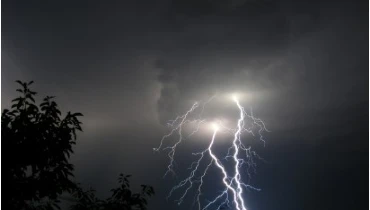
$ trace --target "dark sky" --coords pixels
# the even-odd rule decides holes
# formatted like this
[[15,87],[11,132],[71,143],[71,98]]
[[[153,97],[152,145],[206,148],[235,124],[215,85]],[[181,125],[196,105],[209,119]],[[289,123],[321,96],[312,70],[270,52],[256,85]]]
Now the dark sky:
[[[181,206],[175,205],[172,200],[166,201],[165,197],[176,180],[170,177],[162,179],[168,162],[165,153],[154,154],[152,148],[157,146],[165,131],[164,122],[189,109],[192,102],[210,97],[214,93],[226,94],[235,91],[246,93],[252,96],[243,105],[253,107],[256,115],[263,119],[271,132],[266,136],[267,144],[260,153],[268,162],[259,164],[258,175],[251,181],[263,191],[250,193],[246,199],[251,210],[342,209],[368,209],[368,138],[368,45],[368,1],[307,1],[231,0],[85,1],[10,1],[2,1],[2,94],[2,108],[8,107],[10,99],[15,97],[16,80],[35,80],[34,88],[41,96],[54,95],[63,111],[83,112],[84,133],[80,134],[72,161],[76,167],[76,179],[85,185],[96,188],[100,196],[107,196],[110,188],[114,187],[119,172],[133,174],[133,184],[147,183],[153,185],[158,194],[150,201],[150,209],[189,209],[191,198]],[[193,145],[189,145],[182,150],[191,149]],[[181,179],[185,174],[178,174]]]

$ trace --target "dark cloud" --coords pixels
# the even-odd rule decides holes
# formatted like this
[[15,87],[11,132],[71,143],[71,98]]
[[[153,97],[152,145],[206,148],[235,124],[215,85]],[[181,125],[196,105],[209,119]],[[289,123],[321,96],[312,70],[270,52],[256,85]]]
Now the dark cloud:
[[[134,174],[135,183],[149,183],[154,185],[159,193],[151,203],[151,209],[187,209],[191,201],[179,207],[164,198],[175,179],[161,179],[168,162],[164,154],[153,154],[152,148],[156,146],[164,130],[163,123],[186,110],[196,101],[205,100],[217,93],[221,97],[209,106],[210,116],[228,116],[234,113],[222,95],[234,92],[245,93],[251,97],[242,104],[252,107],[256,115],[263,119],[272,131],[267,137],[267,146],[260,152],[270,163],[261,165],[253,182],[264,190],[260,193],[250,193],[248,200],[251,209],[327,209],[332,207],[337,209],[360,208],[366,200],[367,188],[368,121],[368,5],[363,5],[358,2],[241,0],[226,1],[220,0],[163,1],[78,2],[38,2],[4,1],[2,7],[2,108],[8,106],[15,93],[15,80],[35,80],[35,89],[42,95],[55,95],[63,110],[79,111],[84,113],[84,132],[80,137],[73,160],[76,165],[76,175],[80,181],[97,188],[102,195],[114,184],[114,178],[121,172]],[[191,149],[191,145],[184,145],[184,153]],[[187,157],[180,155],[181,160],[188,161]]]
[[[186,35],[187,28],[193,35],[185,36],[174,45],[172,50],[160,60],[157,67],[162,69],[158,79],[162,84],[162,92],[159,102],[159,112],[163,114],[162,120],[169,119],[170,115],[184,109],[189,105],[190,101],[203,99],[217,92],[225,93],[234,91],[255,93],[258,98],[254,105],[260,107],[262,112],[273,109],[275,113],[269,113],[279,124],[281,118],[285,119],[289,118],[293,120],[284,125],[289,128],[297,124],[300,119],[295,117],[300,112],[300,118],[314,114],[321,109],[334,108],[341,103],[343,110],[352,105],[343,101],[344,97],[357,97],[351,93],[359,91],[364,94],[365,89],[354,89],[343,84],[355,84],[360,80],[360,84],[366,85],[366,78],[353,73],[353,68],[358,65],[366,65],[366,49],[363,44],[366,40],[366,36],[361,36],[360,31],[356,33],[359,37],[351,37],[364,26],[359,22],[355,22],[350,25],[348,19],[349,11],[329,7],[315,8],[315,4],[306,5],[310,9],[299,7],[297,12],[292,9],[278,10],[289,4],[284,4],[266,13],[263,19],[257,16],[239,15],[237,21],[232,17],[222,18],[224,24],[212,24],[216,19],[202,19],[198,22],[187,25],[184,30]],[[258,34],[250,30],[248,23],[259,25]],[[347,53],[356,50],[362,52],[360,56]],[[276,24],[280,17],[283,28]],[[224,33],[204,33],[212,31]],[[352,98],[348,101],[362,99]],[[273,35],[272,40],[267,36]],[[328,100],[333,94],[337,95]]]

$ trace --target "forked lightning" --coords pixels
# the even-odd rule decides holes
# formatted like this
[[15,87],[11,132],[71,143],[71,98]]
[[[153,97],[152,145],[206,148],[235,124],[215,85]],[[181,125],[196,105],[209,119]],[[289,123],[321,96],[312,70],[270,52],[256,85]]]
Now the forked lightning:
[[[211,123],[213,132],[210,142],[207,148],[199,152],[191,153],[196,157],[195,161],[190,164],[190,175],[172,188],[167,198],[171,197],[175,191],[180,191],[181,195],[176,201],[179,206],[193,187],[197,190],[194,199],[194,204],[197,204],[198,210],[214,209],[218,210],[227,207],[231,208],[234,207],[238,210],[247,210],[246,204],[243,196],[245,189],[252,189],[257,191],[261,190],[254,187],[249,184],[252,172],[255,172],[256,163],[256,159],[262,160],[260,156],[242,141],[242,134],[246,132],[256,137],[265,144],[265,140],[263,136],[263,132],[269,132],[266,128],[265,123],[260,119],[254,117],[252,110],[248,113],[240,103],[235,94],[232,98],[236,105],[239,115],[236,128],[228,128],[219,119],[215,122],[208,122],[207,119],[202,119],[203,113],[207,104],[213,100],[215,96],[203,103],[194,103],[190,109],[184,114],[167,123],[171,130],[167,134],[163,136],[159,145],[154,151],[158,151],[169,150],[168,155],[170,161],[164,176],[170,173],[175,173],[174,168],[175,156],[176,150],[181,143],[195,134],[200,131],[202,125],[206,123]],[[204,178],[209,175],[208,171],[212,166],[216,167],[221,173],[220,181],[224,187],[219,194],[206,203],[200,199],[206,195],[203,191]],[[227,150],[227,155],[221,158],[217,157],[212,148],[216,140],[217,134],[222,131],[232,134],[231,146]],[[165,146],[165,140],[170,137],[177,135],[177,140],[172,144]],[[191,124],[194,125],[189,133],[186,136],[184,127]],[[227,170],[224,164],[233,164],[233,170]],[[243,179],[241,171],[246,170],[247,176]],[[199,108],[199,114],[195,113]],[[244,179],[248,180],[245,183]]]

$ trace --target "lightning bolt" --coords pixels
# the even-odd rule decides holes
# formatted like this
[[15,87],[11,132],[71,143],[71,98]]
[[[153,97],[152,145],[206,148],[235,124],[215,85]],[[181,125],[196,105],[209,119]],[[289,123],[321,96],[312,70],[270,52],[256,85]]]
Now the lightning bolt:
[[[252,110],[248,113],[240,103],[236,97],[232,97],[239,111],[239,115],[236,128],[228,128],[219,120],[213,123],[213,134],[208,147],[199,152],[191,153],[196,157],[188,169],[190,170],[189,176],[181,181],[171,189],[167,197],[168,200],[175,191],[182,189],[182,195],[175,201],[180,205],[193,187],[196,191],[193,204],[197,204],[199,210],[205,210],[213,208],[219,210],[223,207],[230,208],[232,204],[238,210],[247,210],[243,195],[243,189],[250,189],[258,191],[261,190],[249,184],[253,171],[255,174],[257,165],[255,159],[264,160],[249,146],[245,146],[242,140],[242,135],[245,131],[253,136],[258,136],[258,138],[265,146],[264,132],[271,132],[266,129],[265,123],[261,119],[254,117]],[[167,154],[170,160],[164,177],[169,173],[175,174],[174,168],[176,148],[187,138],[189,138],[199,131],[201,125],[207,123],[208,119],[202,119],[203,113],[207,104],[211,102],[216,96],[213,96],[202,104],[195,102],[189,110],[184,114],[175,118],[174,120],[169,121],[168,125],[171,129],[167,134],[163,136],[158,147],[152,150],[157,151],[170,150]],[[224,187],[222,191],[211,200],[202,205],[202,201],[204,178],[209,174],[208,172],[211,167],[217,168],[222,173],[221,182]],[[232,144],[227,151],[227,155],[221,159],[217,157],[212,148],[216,139],[217,135],[221,130],[227,133],[233,134]],[[164,145],[166,139],[177,134],[178,138],[172,145],[165,147]],[[189,134],[184,139],[184,129],[190,124],[194,125]],[[233,163],[233,171],[228,171],[224,165],[230,163],[230,158]],[[248,176],[248,182],[244,182],[241,172],[244,168]],[[199,113],[195,113],[198,107],[200,109]],[[205,163],[205,167],[202,167],[202,163]],[[257,135],[254,133],[257,129]]]

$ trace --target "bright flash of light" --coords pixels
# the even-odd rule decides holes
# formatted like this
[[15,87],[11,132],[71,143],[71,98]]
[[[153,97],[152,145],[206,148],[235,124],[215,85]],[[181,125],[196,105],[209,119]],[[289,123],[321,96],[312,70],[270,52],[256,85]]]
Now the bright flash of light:
[[[210,122],[213,132],[212,137],[208,147],[199,152],[192,153],[195,158],[188,169],[190,170],[190,174],[171,189],[167,197],[168,200],[175,191],[182,191],[181,195],[176,201],[179,206],[192,188],[196,189],[194,204],[197,204],[198,210],[215,209],[219,210],[223,207],[229,207],[233,206],[238,210],[247,210],[243,195],[244,189],[250,189],[258,191],[261,190],[249,184],[253,171],[255,174],[256,159],[263,160],[256,152],[251,149],[251,146],[246,146],[242,139],[242,133],[247,132],[265,144],[263,136],[263,132],[269,132],[266,128],[265,123],[260,119],[254,117],[252,110],[248,113],[240,103],[236,94],[232,94],[232,98],[238,110],[239,116],[236,128],[229,128],[223,125],[221,121]],[[159,145],[154,151],[170,150],[167,154],[170,160],[164,177],[169,173],[175,173],[174,169],[175,155],[176,150],[182,142],[199,131],[200,125],[207,122],[207,119],[202,119],[202,115],[207,104],[210,103],[215,96],[202,103],[195,102],[190,109],[184,114],[167,123],[171,130],[163,137]],[[204,196],[203,187],[205,177],[209,174],[208,171],[212,167],[216,167],[221,173],[220,182],[224,187],[222,191],[211,200],[205,203],[200,199]],[[217,157],[212,148],[216,139],[217,135],[221,130],[232,134],[231,146],[227,150],[227,155],[221,158]],[[177,140],[168,146],[164,146],[167,138],[177,135]],[[195,124],[189,135],[184,134],[185,127],[190,124]],[[247,181],[244,181],[241,172],[244,169],[247,173]],[[228,171],[224,164],[233,164],[233,170]],[[257,129],[257,134],[254,133]]]
[[212,123],[212,127],[214,131],[218,131],[220,128],[218,124],[216,123]]
[[236,102],[238,102],[238,98],[237,94],[232,94],[232,99]]

